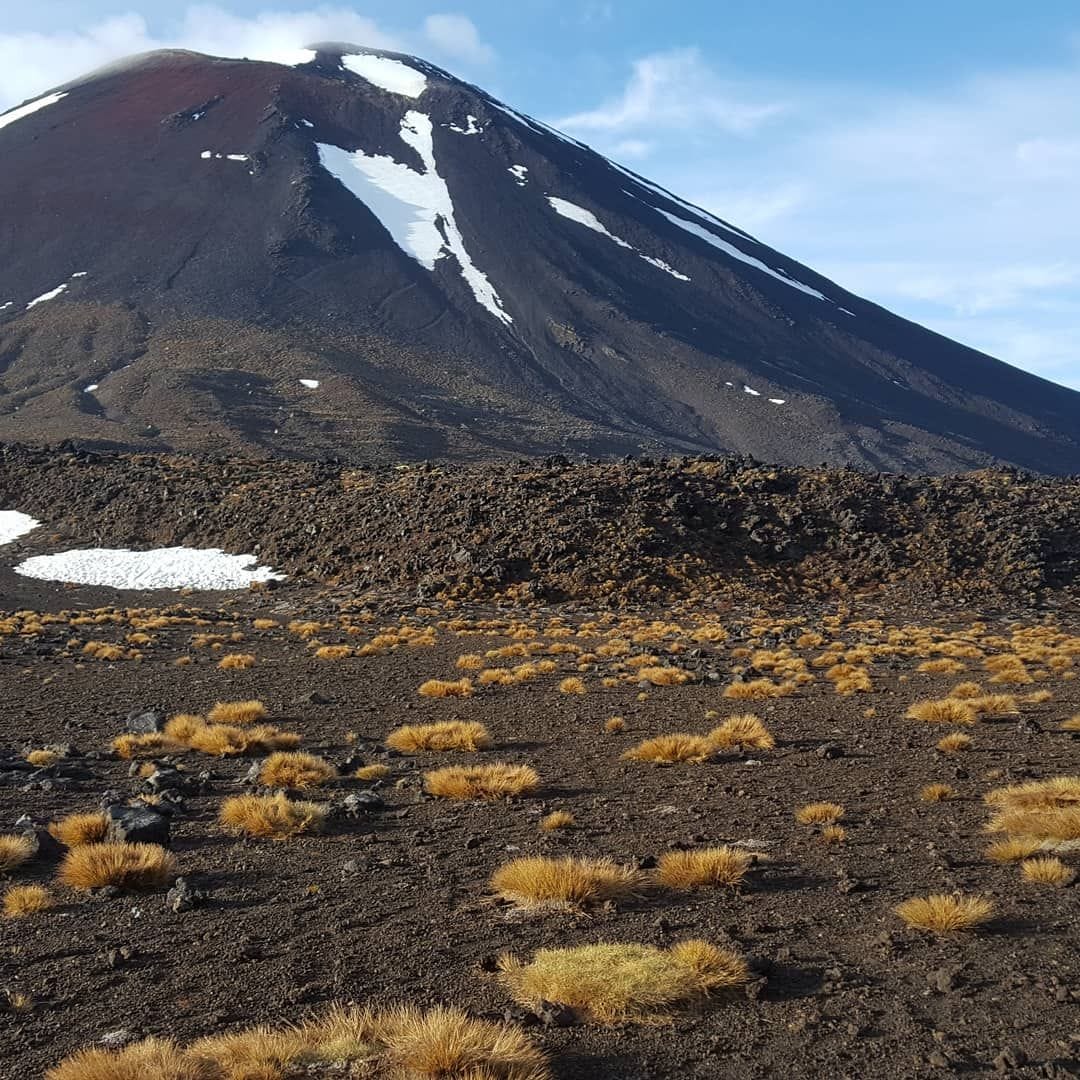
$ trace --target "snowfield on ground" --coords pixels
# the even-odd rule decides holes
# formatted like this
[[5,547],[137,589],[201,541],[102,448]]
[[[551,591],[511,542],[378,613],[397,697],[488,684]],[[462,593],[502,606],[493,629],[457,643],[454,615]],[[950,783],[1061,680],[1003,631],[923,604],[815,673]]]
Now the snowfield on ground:
[[509,325],[514,321],[503,308],[502,300],[484,273],[473,262],[456,222],[454,207],[447,184],[438,171],[434,153],[432,121],[427,114],[410,109],[401,122],[400,135],[402,141],[415,150],[425,168],[422,173],[385,155],[369,155],[361,150],[350,152],[329,144],[317,144],[322,165],[375,214],[399,247],[428,270],[433,272],[437,259],[452,254],[457,260],[463,277],[478,302],[501,322]]
[[40,526],[40,522],[25,513],[11,510],[0,510],[0,546],[9,543]]
[[174,547],[143,551],[134,551],[123,549],[84,549],[31,557],[14,568],[20,575],[40,580],[138,590],[191,588],[205,590],[224,590],[247,588],[251,583],[285,579],[284,575],[264,566],[254,566],[256,555],[230,555],[219,549],[200,549]]
[[54,104],[67,96],[66,91],[47,95],[36,100],[18,107],[0,116],[0,130],[24,117],[32,114],[47,106]]
[[391,93],[416,99],[426,90],[427,79],[422,73],[400,61],[372,55],[355,54],[342,56],[342,63],[346,68],[372,84]]

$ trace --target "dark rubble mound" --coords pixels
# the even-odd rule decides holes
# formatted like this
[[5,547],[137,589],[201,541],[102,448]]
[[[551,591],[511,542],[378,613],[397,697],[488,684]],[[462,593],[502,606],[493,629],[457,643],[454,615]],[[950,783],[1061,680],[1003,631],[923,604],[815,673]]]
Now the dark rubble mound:
[[983,471],[948,477],[908,477],[835,469],[772,467],[744,458],[703,457],[572,464],[562,457],[465,467],[424,464],[377,471],[326,463],[206,459],[30,448],[11,445],[0,448],[0,505],[36,515],[67,544],[142,546],[182,544],[253,553],[295,578],[336,586],[355,596],[386,590],[422,598],[449,597],[622,602],[802,594],[826,596],[877,588],[900,596],[947,600],[997,599],[1025,603],[1080,585],[1080,478],[1043,478],[1012,471]]

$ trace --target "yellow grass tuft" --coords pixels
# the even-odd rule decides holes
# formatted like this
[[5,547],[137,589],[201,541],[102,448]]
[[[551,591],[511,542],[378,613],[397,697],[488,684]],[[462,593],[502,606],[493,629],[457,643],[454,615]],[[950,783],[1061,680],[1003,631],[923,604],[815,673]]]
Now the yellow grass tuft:
[[1074,804],[1080,805],[1080,776],[1066,776],[1062,775],[1039,781],[1035,781],[994,789],[985,795],[985,802],[990,805],[1012,808],[1049,808]]
[[337,777],[337,770],[327,761],[317,756],[301,752],[274,752],[266,759],[259,773],[258,782],[265,787],[288,788],[302,790],[324,784]]
[[462,654],[456,661],[455,666],[460,670],[481,670],[485,665],[485,661],[483,657],[477,654]]
[[256,664],[256,658],[253,654],[235,653],[223,655],[216,666],[222,670],[239,670],[251,668]]
[[609,859],[594,859],[525,857],[513,860],[496,870],[490,881],[490,889],[496,895],[521,907],[546,907],[579,908],[606,902],[622,900],[642,892],[645,882],[644,874],[634,868],[620,865]]
[[684,891],[707,887],[734,886],[741,884],[754,859],[753,854],[724,845],[716,847],[681,851],[670,851],[660,857],[656,874],[659,884],[670,889]]
[[662,764],[667,764],[681,762],[702,763],[714,755],[716,749],[709,739],[699,736],[681,733],[672,733],[645,740],[622,755],[623,760],[641,761]]
[[376,763],[357,768],[353,775],[356,779],[364,781],[371,781],[383,778],[387,776],[391,773],[390,767],[384,764]]
[[725,698],[736,700],[764,700],[784,696],[789,693],[789,689],[766,678],[760,678],[755,680],[735,682],[728,685],[722,693]]
[[955,793],[954,789],[949,785],[944,783],[933,783],[923,787],[920,791],[919,796],[922,802],[933,803],[946,801],[952,798]]
[[167,885],[177,874],[177,861],[172,854],[159,845],[142,843],[93,843],[70,849],[59,867],[58,878],[62,884],[84,891],[111,885],[129,891],[152,891]]
[[178,744],[162,733],[148,733],[144,734],[123,734],[114,739],[111,745],[112,750],[118,757],[127,760],[142,756],[155,756],[159,754],[171,753],[181,748]]
[[647,666],[639,669],[636,673],[637,679],[646,681],[655,686],[663,686],[682,685],[693,680],[689,672],[678,668],[663,666]]
[[916,669],[919,673],[930,674],[956,674],[963,673],[966,669],[965,665],[954,659],[946,658],[925,661],[919,664]]
[[1080,806],[1061,806],[1057,807],[1032,809],[1023,808],[1007,809],[996,814],[987,825],[987,832],[1002,832],[1014,837],[1029,837],[1034,839],[1064,843],[1080,840]]
[[0,834],[0,874],[9,872],[29,860],[35,852],[35,843],[30,837],[14,834]]
[[434,679],[426,681],[419,687],[418,692],[421,696],[433,698],[462,697],[470,697],[473,693],[473,685],[471,680],[463,677],[461,680],[451,681]]
[[908,719],[932,723],[943,723],[968,725],[976,723],[977,715],[970,702],[954,698],[945,699],[920,701],[911,705],[905,714]]
[[608,733],[616,733],[625,730],[625,720],[620,717],[611,717],[604,722],[604,730]]
[[844,807],[838,804],[830,802],[819,802],[804,805],[796,810],[795,817],[800,824],[810,825],[821,824],[833,824],[839,821],[844,815]]
[[[194,1063],[188,1062],[174,1041],[151,1038],[117,1050],[86,1048],[69,1057],[46,1073],[46,1080],[208,1080],[208,1073]],[[273,1074],[265,1074],[260,1078],[251,1073],[252,1080],[273,1080]]]
[[577,677],[567,677],[558,684],[558,688],[560,693],[571,695],[581,695],[586,693],[586,689],[584,681]]
[[958,684],[951,690],[948,696],[957,699],[967,699],[976,698],[982,696],[982,689],[978,683],[970,681],[966,681]]
[[315,650],[313,654],[317,660],[328,661],[337,661],[351,657],[354,653],[353,648],[347,645],[323,645]]
[[744,958],[703,941],[686,941],[666,950],[647,945],[608,943],[538,951],[527,965],[507,955],[500,958],[501,978],[518,1003],[535,1007],[545,1000],[570,1007],[584,1018],[606,1023],[629,1018],[648,1019],[668,1014],[673,1008],[702,999],[714,991],[744,985],[750,976]]
[[[192,714],[178,714],[170,719],[165,726],[164,736],[177,746],[194,750],[214,756],[227,756],[245,754],[261,754],[292,749],[300,744],[300,735],[293,733],[283,732],[271,725],[256,725],[244,728],[236,725],[219,723],[209,724],[200,716]],[[240,705],[251,705],[259,703],[234,703]]]
[[775,748],[775,739],[758,717],[752,714],[744,714],[730,717],[711,731],[708,737],[709,742],[718,749],[723,749],[738,745],[748,749],[768,750]]
[[575,822],[574,814],[568,811],[561,810],[554,811],[544,816],[540,821],[540,829],[547,832],[555,831],[571,827]]
[[26,917],[50,909],[53,905],[53,899],[48,889],[39,885],[18,885],[8,888],[3,897],[3,912],[5,917],[11,919]]
[[953,732],[939,740],[936,745],[937,749],[942,753],[950,755],[970,749],[973,744],[973,739],[965,733],[961,732]]
[[283,839],[299,834],[321,831],[325,823],[328,809],[323,805],[311,802],[290,800],[282,791],[268,796],[248,794],[229,797],[222,804],[219,814],[220,824],[230,831],[258,838]]
[[979,697],[970,699],[966,702],[978,716],[991,716],[1014,715],[1019,713],[1019,708],[1014,696],[1006,694],[997,694],[993,695],[983,695]]
[[1073,731],[1080,732],[1080,714],[1078,714],[1062,722],[1061,729],[1065,731]]
[[1020,865],[1022,875],[1025,880],[1037,884],[1063,887],[1071,884],[1075,877],[1075,873],[1064,863],[1058,858],[1051,856],[1026,859]]
[[425,773],[425,790],[433,796],[457,800],[472,800],[495,801],[533,792],[540,786],[540,779],[536,772],[528,766],[494,763],[486,765],[467,767],[452,766]]
[[820,840],[827,844],[831,844],[842,843],[846,838],[846,830],[842,826],[835,824],[823,826],[819,835]]
[[947,933],[972,929],[986,922],[993,914],[993,902],[981,897],[956,894],[936,894],[925,897],[915,897],[903,902],[893,910],[909,927],[936,933]]
[[217,702],[206,716],[210,723],[245,726],[265,719],[268,714],[267,708],[261,701],[255,700],[242,701]]
[[48,767],[60,760],[61,755],[54,750],[42,749],[36,749],[27,753],[25,760],[31,765],[38,767]]
[[252,626],[257,631],[269,631],[277,628],[279,624],[276,620],[268,618],[257,618],[253,620]]
[[992,861],[1002,863],[1020,862],[1039,852],[1042,846],[1042,841],[1028,837],[1016,837],[993,843],[985,851],[986,857]]
[[1053,694],[1051,690],[1043,689],[1027,694],[1024,700],[1030,703],[1037,704],[1044,703],[1053,699]]
[[96,812],[72,814],[48,825],[48,831],[52,836],[67,847],[72,848],[91,843],[98,843],[104,840],[109,830],[110,817],[102,811]]
[[453,720],[424,725],[407,725],[392,731],[385,741],[388,747],[406,753],[415,753],[423,751],[440,751],[459,750],[473,752],[490,748],[493,742],[487,730],[482,723]]

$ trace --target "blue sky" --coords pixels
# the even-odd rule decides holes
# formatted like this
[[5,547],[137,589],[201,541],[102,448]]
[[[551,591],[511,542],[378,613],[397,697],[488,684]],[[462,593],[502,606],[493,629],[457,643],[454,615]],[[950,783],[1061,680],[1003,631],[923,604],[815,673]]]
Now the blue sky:
[[3,0],[0,27],[0,110],[124,53],[170,44],[228,55],[263,56],[319,38],[342,38],[424,55],[739,225],[851,289],[921,323],[1058,382],[1080,388],[1080,217],[1075,208],[1080,162],[1080,6],[1060,0],[1025,5],[999,0],[908,0],[902,6],[839,0],[707,0],[612,0],[419,3],[407,0],[325,5],[242,0],[190,5],[132,0]]

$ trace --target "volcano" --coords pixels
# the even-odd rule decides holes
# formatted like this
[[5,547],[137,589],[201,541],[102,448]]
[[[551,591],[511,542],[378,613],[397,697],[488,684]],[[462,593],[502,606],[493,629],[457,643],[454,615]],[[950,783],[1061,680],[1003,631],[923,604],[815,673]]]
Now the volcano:
[[950,471],[1001,463],[1047,472],[1080,472],[1080,396],[899,318],[592,150],[422,60],[390,53],[328,43],[298,52],[289,64],[215,58],[176,50],[142,55],[74,81],[0,116],[0,441],[74,442],[95,447],[389,463],[426,458],[473,459],[555,453],[593,456],[736,452],[783,464],[844,464],[881,471]]

